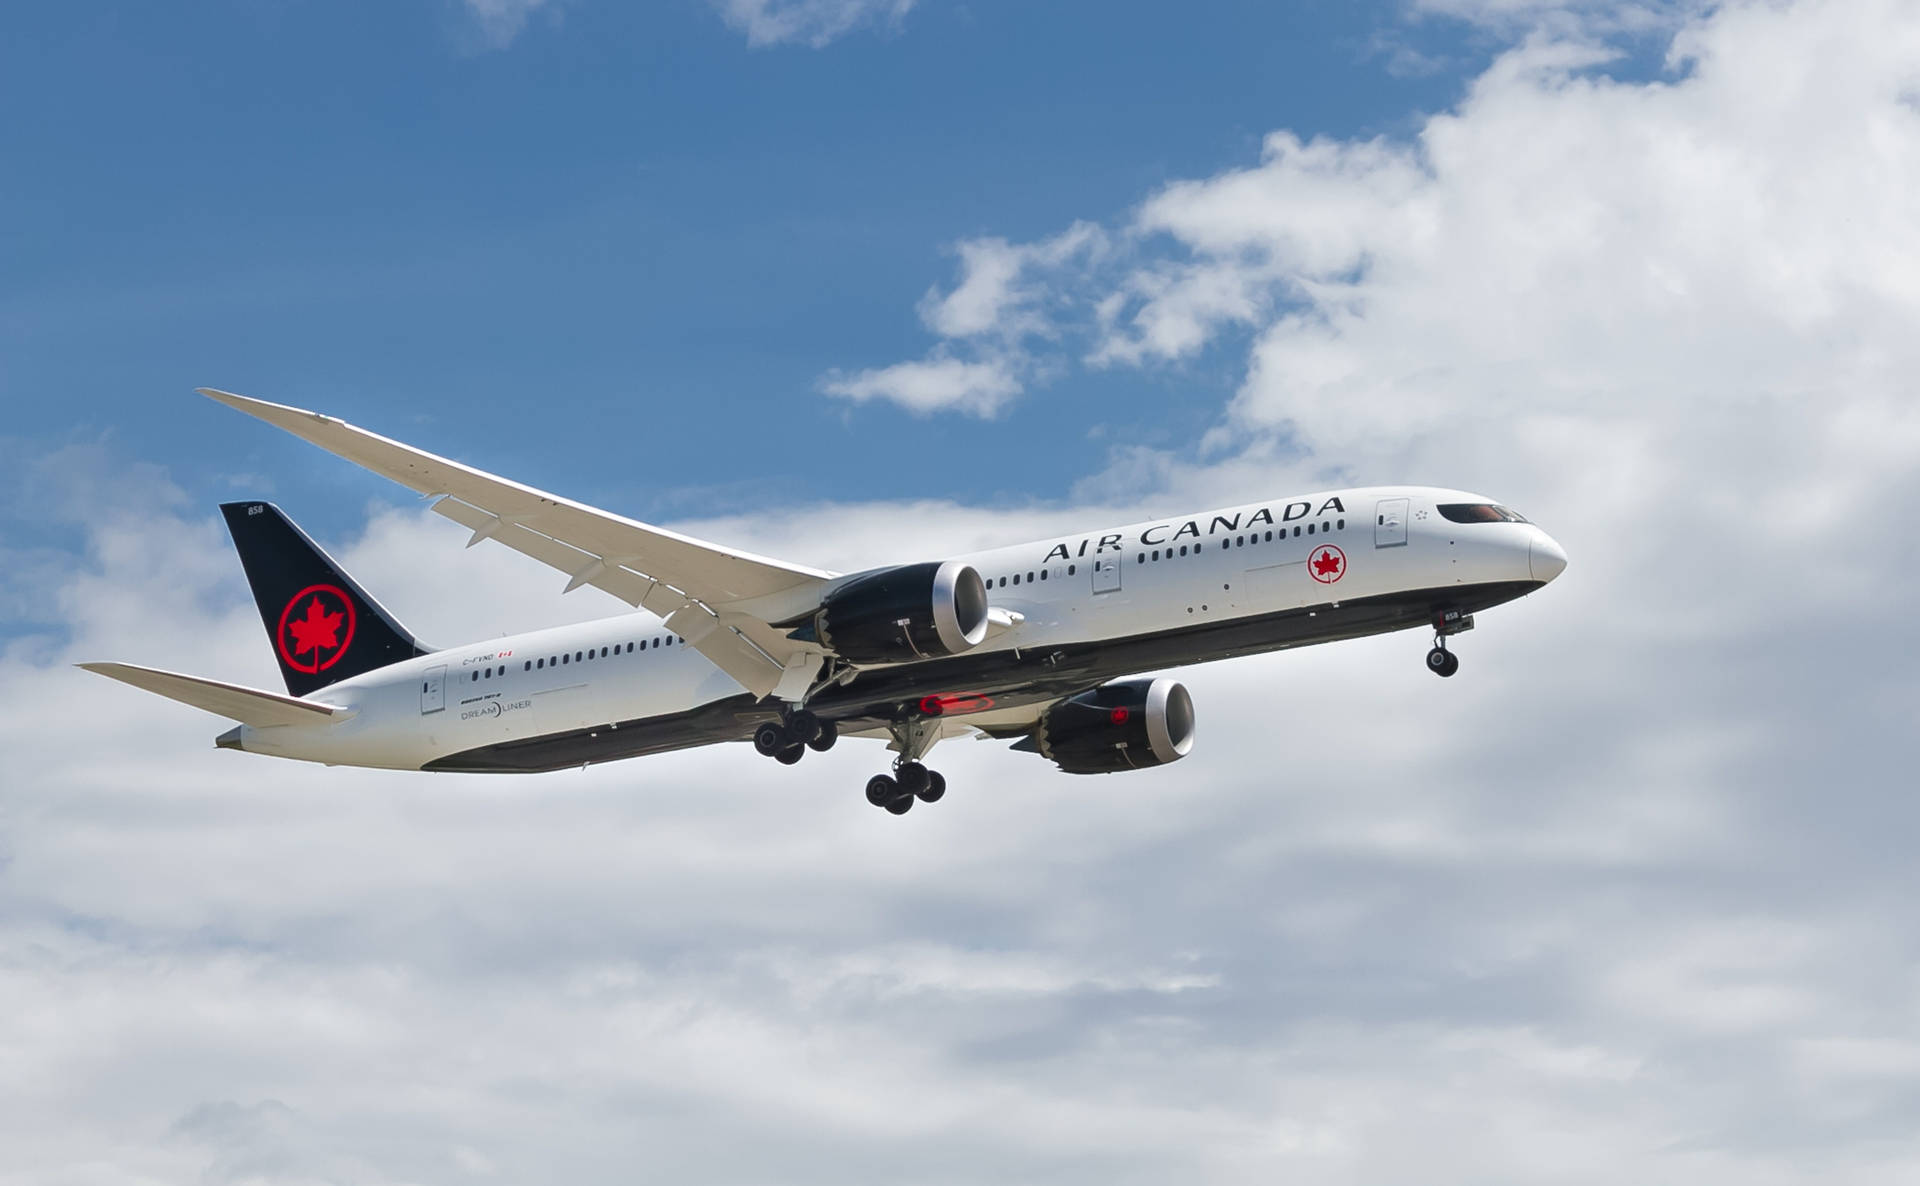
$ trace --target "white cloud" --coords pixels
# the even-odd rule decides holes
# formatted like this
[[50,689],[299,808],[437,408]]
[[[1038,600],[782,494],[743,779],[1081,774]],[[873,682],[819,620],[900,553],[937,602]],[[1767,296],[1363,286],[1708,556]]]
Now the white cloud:
[[1029,336],[1053,337],[1052,312],[1063,299],[1051,289],[1071,279],[1062,273],[1068,266],[1098,263],[1109,245],[1105,232],[1095,224],[1080,221],[1057,235],[1033,244],[1015,245],[997,236],[964,241],[954,248],[961,261],[961,279],[953,290],[943,295],[935,288],[922,297],[920,316],[930,330],[948,339],[992,337],[1011,347]]
[[554,0],[462,0],[487,45],[493,48],[502,48],[512,43],[524,29],[534,13],[552,4]]
[[961,277],[949,293],[930,288],[918,307],[923,323],[944,339],[927,358],[848,374],[835,370],[822,377],[818,386],[827,394],[860,402],[877,399],[893,402],[920,415],[949,410],[982,417],[993,417],[1024,390],[1029,377],[1048,368],[1037,367],[1026,344],[1029,338],[1051,339],[1058,335],[1052,319],[1072,301],[1072,267],[1098,264],[1109,245],[1103,230],[1083,221],[1048,239],[1032,244],[1014,245],[1001,238],[972,239],[956,245]]
[[823,392],[859,403],[877,399],[891,401],[920,415],[940,411],[957,411],[981,417],[991,417],[1022,390],[1022,383],[1013,363],[1005,359],[969,361],[938,355],[923,360],[906,362],[849,374],[831,373],[820,380]]
[[876,24],[897,30],[917,0],[714,0],[727,24],[746,35],[749,45],[755,48],[791,43],[820,48],[858,28]]

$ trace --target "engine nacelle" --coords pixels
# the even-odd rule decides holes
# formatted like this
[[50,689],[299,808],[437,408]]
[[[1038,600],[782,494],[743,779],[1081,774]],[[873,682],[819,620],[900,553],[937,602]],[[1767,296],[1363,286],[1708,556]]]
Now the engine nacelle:
[[1056,704],[1039,720],[1029,740],[1016,748],[1029,748],[1056,762],[1064,772],[1080,774],[1104,773],[1160,766],[1177,760],[1191,751],[1196,716],[1190,694],[1182,683],[1167,677],[1114,681]]
[[847,660],[857,663],[897,662],[954,655],[972,648],[987,636],[989,603],[984,581],[972,565],[951,561],[909,565],[881,571],[858,579],[828,595],[813,619],[814,632],[820,643]]

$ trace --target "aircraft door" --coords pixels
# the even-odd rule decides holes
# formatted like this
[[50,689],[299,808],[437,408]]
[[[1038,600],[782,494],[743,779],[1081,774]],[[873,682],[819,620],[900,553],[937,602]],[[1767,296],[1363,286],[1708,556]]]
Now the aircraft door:
[[1376,509],[1376,549],[1407,545],[1407,519],[1410,499],[1405,498],[1379,500]]
[[422,678],[421,709],[422,716],[442,711],[445,706],[445,678],[447,669],[445,665],[438,665],[429,669]]
[[1095,557],[1092,568],[1092,590],[1094,594],[1117,592],[1121,590],[1121,556],[1116,555],[1107,557]]

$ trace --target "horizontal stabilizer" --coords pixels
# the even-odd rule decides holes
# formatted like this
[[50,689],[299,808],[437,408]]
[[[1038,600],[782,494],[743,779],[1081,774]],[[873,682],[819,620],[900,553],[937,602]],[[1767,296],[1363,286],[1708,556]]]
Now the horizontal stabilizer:
[[78,664],[81,668],[253,727],[320,724],[352,715],[348,710],[286,695],[213,680],[129,664],[108,662]]

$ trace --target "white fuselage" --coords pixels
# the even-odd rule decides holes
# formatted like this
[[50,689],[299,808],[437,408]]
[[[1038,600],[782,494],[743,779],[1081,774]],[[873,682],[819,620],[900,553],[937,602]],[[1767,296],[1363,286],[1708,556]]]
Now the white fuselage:
[[[973,565],[987,581],[991,605],[1018,617],[967,654],[1113,641],[1410,591],[1551,580],[1565,565],[1565,554],[1538,526],[1515,522],[1452,523],[1434,511],[1437,504],[1490,502],[1466,492],[1419,487],[1376,487],[1322,492],[950,557]],[[410,659],[325,688],[310,699],[347,709],[351,716],[318,726],[243,727],[239,749],[332,764],[415,770],[445,756],[514,741],[663,717],[743,694],[745,689],[647,613],[627,615],[522,634]]]

